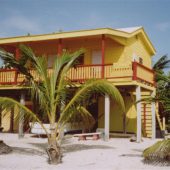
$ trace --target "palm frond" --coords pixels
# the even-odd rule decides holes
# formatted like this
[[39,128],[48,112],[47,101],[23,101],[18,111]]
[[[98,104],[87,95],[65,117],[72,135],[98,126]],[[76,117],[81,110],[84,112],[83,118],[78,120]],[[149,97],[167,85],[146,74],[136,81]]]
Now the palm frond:
[[7,68],[16,68],[18,72],[19,72],[25,75],[27,79],[33,78],[32,77],[32,76],[26,64],[26,63],[28,60],[28,58],[24,56],[21,56],[21,57],[18,61],[13,54],[9,53],[2,49],[0,49],[0,55],[3,60],[4,60],[5,66]]
[[150,147],[144,150],[143,153],[144,161],[147,163],[157,164],[166,165],[170,165],[170,139],[165,140],[159,141]]
[[163,55],[154,65],[153,68],[154,70],[159,72],[160,71],[166,68],[170,68],[170,60],[169,60],[167,55]]
[[[36,115],[35,113],[34,113],[29,109],[28,108],[17,101],[11,98],[7,97],[0,97],[0,106],[3,112],[4,111],[7,113],[5,114],[9,113],[10,110],[16,106],[21,109],[23,114],[25,115],[27,119],[35,121],[35,120],[40,124],[47,134],[48,136],[48,132],[47,130],[43,125],[41,121]],[[18,115],[18,120],[19,118],[19,113]]]
[[120,105],[122,109],[122,113],[126,112],[125,111],[125,107],[123,99],[118,89],[109,82],[106,80],[92,80],[88,81],[78,90],[74,96],[65,107],[62,112],[60,117],[59,122],[66,122],[68,119],[68,115],[70,114],[71,110],[75,110],[76,106],[78,105],[84,101],[90,96],[95,93],[100,93],[104,95],[105,94],[109,95],[116,103]]

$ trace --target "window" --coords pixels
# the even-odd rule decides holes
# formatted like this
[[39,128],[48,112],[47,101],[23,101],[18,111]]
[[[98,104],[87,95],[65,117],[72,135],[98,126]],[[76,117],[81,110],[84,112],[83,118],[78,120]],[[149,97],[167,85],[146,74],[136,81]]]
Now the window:
[[101,50],[94,50],[92,53],[92,64],[102,64],[102,55]]
[[139,58],[139,63],[142,64],[143,64],[143,60],[140,56]]

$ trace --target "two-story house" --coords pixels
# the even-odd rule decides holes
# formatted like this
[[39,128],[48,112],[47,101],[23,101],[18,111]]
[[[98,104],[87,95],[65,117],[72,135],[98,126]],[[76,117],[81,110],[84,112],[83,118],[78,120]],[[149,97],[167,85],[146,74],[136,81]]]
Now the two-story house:
[[[59,32],[50,34],[38,35],[31,35],[6,38],[0,38],[0,47],[10,52],[15,54],[16,58],[19,58],[20,54],[19,47],[18,49],[19,44],[25,44],[31,47],[36,54],[39,55],[45,54],[48,59],[49,71],[55,57],[59,57],[61,53],[65,50],[72,52],[81,48],[85,48],[85,53],[81,57],[80,62],[81,64],[75,69],[71,69],[68,75],[72,81],[84,83],[83,82],[91,78],[106,79],[115,85],[120,91],[124,99],[126,109],[126,113],[121,113],[119,107],[111,100],[107,96],[105,97],[101,96],[97,97],[96,102],[93,107],[89,108],[97,120],[97,124],[96,128],[105,128],[105,135],[109,135],[109,132],[124,132],[137,134],[137,140],[140,141],[142,133],[149,137],[155,138],[156,111],[154,103],[136,102],[142,98],[148,96],[154,96],[156,88],[155,89],[154,74],[151,64],[152,57],[155,53],[155,50],[145,31],[142,27],[134,27],[132,28],[128,28],[116,29],[106,28],[66,32]],[[0,69],[0,96],[9,96],[19,100],[20,96],[30,87],[24,88],[22,86],[23,76],[13,69]],[[4,131],[13,130],[18,130],[15,121],[15,115],[17,114],[17,110],[11,110],[11,120],[7,122],[5,115],[1,114],[1,126],[4,127]],[[25,98],[25,103],[28,107],[36,109],[28,96],[27,95]]]

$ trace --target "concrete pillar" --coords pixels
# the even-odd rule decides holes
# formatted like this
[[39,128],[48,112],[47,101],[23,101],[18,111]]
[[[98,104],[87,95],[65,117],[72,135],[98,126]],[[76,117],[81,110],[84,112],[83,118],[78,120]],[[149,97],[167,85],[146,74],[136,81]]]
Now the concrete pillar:
[[[137,102],[136,106],[137,112],[137,142],[141,142],[141,138],[142,132],[141,134],[142,129],[141,116],[141,102]],[[141,88],[142,87],[138,86],[136,88],[136,101],[142,100],[141,99]]]
[[162,119],[163,130],[165,131],[166,129],[166,120],[165,115]]
[[108,95],[105,95],[105,124],[103,125],[105,125],[104,129],[105,135],[104,139],[105,137],[105,141],[108,141],[109,139],[110,124],[110,100]]
[[122,113],[124,114],[123,117],[123,133],[126,134],[126,113]]
[[[20,114],[19,117],[19,132],[18,136],[19,138],[23,138],[24,134],[24,116],[23,111],[21,108],[19,114]],[[23,92],[21,95],[20,102],[22,105],[25,105],[25,95]]]
[[[152,102],[151,105],[152,121],[152,139],[155,139],[156,135],[156,107],[155,102]],[[152,97],[155,97],[155,92],[154,90],[151,94]]]

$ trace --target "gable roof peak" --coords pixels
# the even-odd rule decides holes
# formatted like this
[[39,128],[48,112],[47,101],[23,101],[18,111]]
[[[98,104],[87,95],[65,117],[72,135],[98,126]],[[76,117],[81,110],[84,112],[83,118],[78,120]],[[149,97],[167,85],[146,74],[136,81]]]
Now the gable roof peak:
[[122,31],[127,33],[131,33],[136,31],[144,27],[141,26],[135,26],[137,27],[133,27],[119,28],[114,30]]

